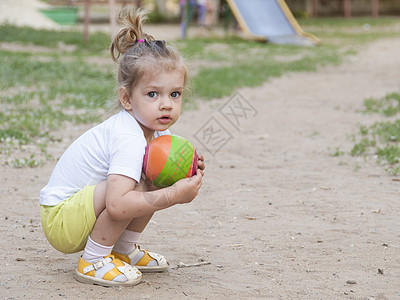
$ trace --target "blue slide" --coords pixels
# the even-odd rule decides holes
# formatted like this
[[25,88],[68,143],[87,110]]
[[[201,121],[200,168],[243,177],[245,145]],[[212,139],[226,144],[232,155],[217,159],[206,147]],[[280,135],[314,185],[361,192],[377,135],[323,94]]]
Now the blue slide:
[[284,0],[227,0],[230,7],[240,26],[249,38],[262,41],[267,41],[272,43],[281,44],[312,45],[318,45],[319,41],[316,37],[303,31],[291,12],[289,8]]

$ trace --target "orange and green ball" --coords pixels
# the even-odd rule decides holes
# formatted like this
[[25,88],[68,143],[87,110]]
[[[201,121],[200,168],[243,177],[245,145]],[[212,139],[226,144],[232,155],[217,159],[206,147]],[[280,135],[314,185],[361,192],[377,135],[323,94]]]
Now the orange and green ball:
[[148,144],[146,148],[143,165],[143,171],[147,179],[155,186],[161,188],[169,186],[181,179],[191,177],[196,173],[198,160],[196,151],[192,144],[186,139],[182,137],[174,135],[164,135],[156,138]]

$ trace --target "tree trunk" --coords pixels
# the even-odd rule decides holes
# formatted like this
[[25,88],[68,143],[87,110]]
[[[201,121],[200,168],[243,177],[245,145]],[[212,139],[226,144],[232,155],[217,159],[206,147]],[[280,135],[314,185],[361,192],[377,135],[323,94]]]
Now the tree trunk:
[[89,36],[89,32],[90,14],[89,16],[90,10],[90,0],[85,0],[85,4],[84,21],[83,39],[83,43],[86,44],[88,43]]
[[377,18],[379,15],[379,0],[372,0],[372,16],[373,18]]
[[306,6],[305,10],[308,16],[309,15],[311,17],[317,17],[318,15],[318,0],[307,0],[306,2]]
[[351,0],[344,0],[344,14],[345,18],[351,18]]
[[110,19],[111,35],[113,36],[115,34],[116,30],[116,25],[115,8],[115,0],[109,0],[109,7]]
[[213,20],[214,26],[216,23],[217,25],[219,21],[219,17],[221,2],[221,0],[212,0],[215,2],[214,5],[214,11]]

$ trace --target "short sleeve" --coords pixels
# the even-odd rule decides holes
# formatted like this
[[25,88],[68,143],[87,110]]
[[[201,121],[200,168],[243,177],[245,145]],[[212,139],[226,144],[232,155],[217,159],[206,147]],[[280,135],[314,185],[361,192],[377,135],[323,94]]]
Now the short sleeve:
[[119,134],[114,136],[110,142],[110,166],[108,171],[108,175],[112,174],[116,174],[126,176],[135,180],[139,182],[141,177],[143,161],[146,146],[146,142],[143,136],[132,134]]

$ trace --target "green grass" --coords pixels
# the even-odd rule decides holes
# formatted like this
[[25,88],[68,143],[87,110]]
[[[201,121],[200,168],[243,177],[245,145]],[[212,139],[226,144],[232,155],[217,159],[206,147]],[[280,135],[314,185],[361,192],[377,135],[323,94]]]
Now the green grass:
[[398,17],[383,17],[377,18],[367,17],[363,17],[347,19],[337,17],[335,18],[326,18],[304,19],[299,20],[300,25],[308,32],[312,33],[322,40],[322,44],[334,44],[339,46],[358,45],[378,39],[382,38],[399,37],[400,35],[397,29],[399,22]]
[[[319,67],[326,65],[339,64],[345,60],[347,56],[357,54],[360,45],[382,38],[400,36],[397,28],[400,24],[399,18],[353,18],[349,20],[341,18],[320,18],[316,19],[307,19],[300,22],[306,31],[315,34],[321,41],[321,45],[317,47],[304,47],[287,45],[283,46],[244,40],[238,37],[218,38],[189,39],[185,41],[179,41],[175,43],[178,48],[189,61],[203,61],[208,62],[209,67],[201,67],[192,80],[194,96],[206,99],[228,96],[233,93],[235,89],[246,86],[258,86],[270,78],[278,77],[287,72],[308,71],[314,71]],[[222,66],[218,66],[222,63],[226,63]],[[286,57],[287,61],[281,57]]]
[[[101,33],[91,34],[88,45],[82,44],[82,33],[75,31],[55,31],[20,28],[5,24],[0,26],[0,43],[5,43],[16,51],[0,50],[0,163],[7,164],[16,167],[33,167],[41,165],[51,158],[47,148],[49,144],[59,142],[54,133],[68,124],[96,123],[100,121],[104,111],[108,110],[112,101],[115,84],[115,67],[107,52],[111,37]],[[248,86],[259,86],[269,79],[281,76],[288,72],[314,71],[325,65],[340,64],[349,55],[355,55],[360,44],[379,38],[399,35],[395,28],[400,22],[396,18],[363,19],[354,18],[349,21],[342,19],[313,19],[300,21],[306,31],[316,34],[322,41],[322,45],[318,47],[283,46],[244,40],[238,37],[216,38],[198,38],[172,42],[182,52],[195,74],[191,81],[191,97],[186,97],[185,108],[191,108],[191,98],[204,99],[219,98],[233,94],[238,88]],[[397,112],[398,105],[391,99],[382,108],[371,102],[371,110],[392,111]],[[377,135],[381,130],[378,126],[374,129],[367,129]],[[369,24],[367,30],[365,24]]]
[[[339,64],[342,60],[342,55],[337,47],[331,46],[309,47],[304,47],[289,45],[285,46],[268,44],[244,40],[238,39],[195,39],[178,43],[178,47],[189,62],[192,61],[204,61],[208,62],[209,67],[201,67],[192,79],[192,88],[195,96],[200,98],[207,99],[218,98],[231,95],[236,89],[247,86],[259,86],[269,79],[279,77],[285,73],[290,72],[314,71],[319,67],[330,64]],[[222,66],[217,66],[220,64],[225,64]]]
[[91,54],[105,51],[111,42],[110,37],[104,33],[98,32],[89,36],[89,40],[87,44],[83,44],[82,33],[78,31],[63,31],[41,30],[24,27],[16,28],[15,26],[7,24],[2,24],[0,27],[0,42],[18,42],[27,45],[31,44],[32,45],[41,46],[58,49],[54,51],[61,53],[67,51],[63,45],[70,45],[74,46],[74,52]]
[[365,113],[378,113],[384,116],[389,117],[393,116],[400,112],[400,94],[398,93],[390,93],[383,98],[381,99],[369,98],[364,101],[365,109]]
[[374,139],[362,138],[360,142],[356,144],[355,144],[350,153],[352,154],[350,155],[358,155],[366,153],[369,151],[370,147],[375,147],[376,145],[376,140]]
[[[352,155],[367,155],[372,153],[377,156],[377,162],[387,166],[387,170],[394,175],[400,174],[400,119],[395,120],[389,120],[375,123],[369,127],[362,125],[359,132],[360,141],[354,145],[350,153]],[[400,95],[399,93],[390,93],[380,99],[369,98],[364,101],[365,110],[364,111],[365,114],[378,114],[383,116],[386,118],[395,117],[400,111],[399,107]]]
[[[85,62],[85,57],[96,55],[101,55],[108,45],[108,39],[93,36],[93,43],[86,46],[81,43],[81,34],[74,32],[57,32],[13,27],[9,25],[0,26],[0,42],[16,42],[20,45],[29,44],[44,47],[28,53],[24,47],[18,47],[16,51],[0,51],[0,153],[3,162],[14,167],[35,167],[41,165],[51,157],[47,150],[47,145],[58,139],[53,136],[53,132],[68,123],[78,124],[99,122],[101,114],[108,107],[115,81],[112,65],[106,67]],[[75,46],[73,51],[64,51],[60,46],[60,42]]]
[[378,149],[377,150],[378,158],[387,162],[388,164],[393,165],[399,162],[400,156],[400,147],[397,145],[391,145]]

